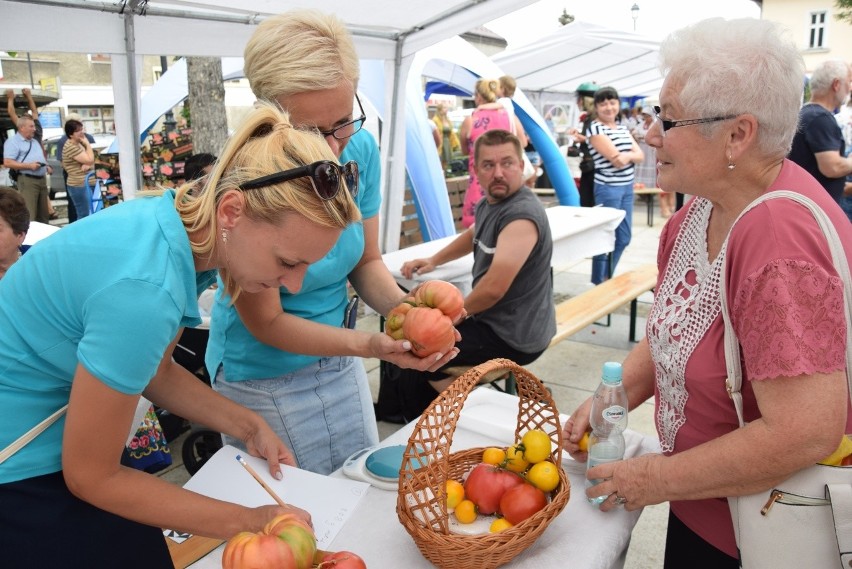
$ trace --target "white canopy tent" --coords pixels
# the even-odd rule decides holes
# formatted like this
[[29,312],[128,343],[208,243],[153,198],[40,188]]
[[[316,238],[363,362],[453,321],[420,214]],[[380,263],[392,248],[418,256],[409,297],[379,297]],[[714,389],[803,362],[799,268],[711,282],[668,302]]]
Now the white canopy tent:
[[496,54],[492,59],[504,71],[515,78],[519,86],[542,113],[544,104],[552,100],[562,101],[582,83],[592,81],[601,86],[614,86],[621,97],[644,97],[657,98],[663,81],[658,65],[659,42],[635,33],[610,29],[586,22],[575,21],[531,43]]
[[[132,197],[141,184],[139,147],[140,69],[142,55],[241,56],[246,43],[258,23],[268,16],[306,5],[297,0],[148,0],[0,0],[0,36],[3,49],[111,54],[116,126],[122,152],[119,159],[125,196]],[[397,250],[404,187],[405,125],[405,77],[416,53],[420,50],[530,4],[536,0],[435,0],[417,3],[380,0],[322,0],[311,3],[311,7],[335,13],[346,22],[354,37],[359,56],[364,59],[376,59],[385,61],[385,104],[388,128],[383,129],[381,144],[384,169],[381,241],[384,251]]]

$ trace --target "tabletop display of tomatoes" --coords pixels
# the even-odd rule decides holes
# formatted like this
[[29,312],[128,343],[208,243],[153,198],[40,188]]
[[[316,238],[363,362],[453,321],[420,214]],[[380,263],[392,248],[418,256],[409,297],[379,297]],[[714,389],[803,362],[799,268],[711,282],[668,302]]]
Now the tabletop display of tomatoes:
[[450,283],[439,280],[430,280],[419,286],[413,295],[408,296],[388,313],[385,326],[385,333],[395,339],[405,339],[411,342],[413,354],[422,357],[438,352],[445,353],[451,349],[455,343],[455,332],[453,324],[464,312],[464,300],[460,290]]
[[464,480],[463,493],[459,492],[457,481],[447,481],[448,507],[454,514],[458,523],[469,524],[476,520],[478,514],[501,516],[490,524],[490,532],[503,531],[525,520],[545,507],[549,501],[549,493],[555,490],[560,482],[560,467],[551,460],[552,442],[549,436],[539,428],[525,432],[520,442],[507,448],[491,447],[484,449],[481,463],[471,469]]

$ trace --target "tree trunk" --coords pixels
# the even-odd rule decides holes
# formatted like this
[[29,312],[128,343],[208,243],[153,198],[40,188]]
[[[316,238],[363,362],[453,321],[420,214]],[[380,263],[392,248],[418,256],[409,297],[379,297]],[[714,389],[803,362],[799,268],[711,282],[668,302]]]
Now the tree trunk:
[[187,57],[188,95],[191,111],[191,120],[193,147],[193,154],[208,153],[218,156],[222,149],[228,136],[226,111],[224,102],[225,94],[221,62],[221,58]]

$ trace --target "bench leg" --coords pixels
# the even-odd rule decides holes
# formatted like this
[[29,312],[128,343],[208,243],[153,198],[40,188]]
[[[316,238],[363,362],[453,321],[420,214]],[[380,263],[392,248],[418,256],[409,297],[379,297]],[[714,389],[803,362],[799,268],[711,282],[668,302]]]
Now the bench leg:
[[638,298],[634,298],[631,302],[630,305],[629,342],[636,342],[636,322],[637,318]]

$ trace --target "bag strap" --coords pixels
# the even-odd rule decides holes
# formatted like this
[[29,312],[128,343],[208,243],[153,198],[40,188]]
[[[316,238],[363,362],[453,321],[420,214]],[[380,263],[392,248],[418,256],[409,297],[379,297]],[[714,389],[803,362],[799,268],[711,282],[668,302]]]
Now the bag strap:
[[841,566],[846,567],[852,566],[852,484],[827,484],[826,489],[826,498],[830,500],[835,530],[840,557]]
[[[722,251],[726,252],[730,232],[742,216],[755,206],[769,199],[784,198],[793,200],[805,206],[814,217],[827,240],[835,268],[843,284],[844,290],[844,305],[846,317],[846,371],[849,394],[852,399],[852,280],[846,256],[835,227],[821,208],[808,197],[785,189],[764,194],[749,204],[737,218],[728,233],[722,247]],[[743,404],[741,392],[742,376],[739,345],[729,316],[726,294],[726,261],[723,259],[720,284],[721,312],[725,326],[724,340],[727,376],[727,389],[736,409],[740,426],[744,426],[743,411]]]
[[31,138],[29,146],[27,150],[23,155],[19,154],[15,159],[15,161],[20,163],[21,162],[21,158],[25,158],[28,157],[32,147],[32,140]]
[[39,423],[8,446],[0,452],[0,464],[3,463],[59,419],[66,411],[68,406],[67,404]]

